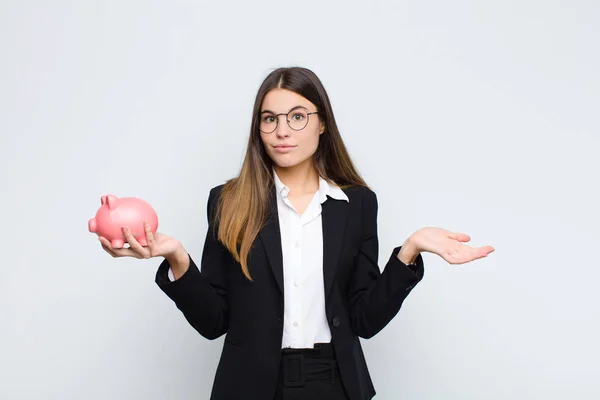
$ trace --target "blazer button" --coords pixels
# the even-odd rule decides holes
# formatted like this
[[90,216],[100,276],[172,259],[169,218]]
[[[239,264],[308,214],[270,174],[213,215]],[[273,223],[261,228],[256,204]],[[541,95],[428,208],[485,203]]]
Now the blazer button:
[[332,321],[332,323],[334,327],[338,327],[340,323],[338,317],[334,317]]

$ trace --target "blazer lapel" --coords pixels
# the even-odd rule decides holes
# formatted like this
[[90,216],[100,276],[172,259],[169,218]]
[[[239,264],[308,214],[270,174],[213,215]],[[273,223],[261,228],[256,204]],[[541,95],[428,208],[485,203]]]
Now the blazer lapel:
[[[325,297],[329,294],[335,277],[341,254],[349,206],[345,200],[339,200],[329,197],[322,205],[323,253],[323,270]],[[266,222],[259,234],[275,279],[280,290],[284,292],[283,277],[283,260],[280,229],[275,188],[270,191],[269,202],[269,211]]]
[[322,205],[323,244],[323,268],[325,297],[327,298],[331,289],[339,263],[345,232],[347,217],[349,206],[345,200],[338,200],[328,196],[328,199]]
[[271,267],[276,281],[282,293],[284,289],[283,282],[283,258],[281,240],[281,234],[277,207],[276,190],[274,186],[269,195],[269,200],[268,204],[269,210],[266,223],[259,232],[259,236],[263,244],[267,257],[269,263]]

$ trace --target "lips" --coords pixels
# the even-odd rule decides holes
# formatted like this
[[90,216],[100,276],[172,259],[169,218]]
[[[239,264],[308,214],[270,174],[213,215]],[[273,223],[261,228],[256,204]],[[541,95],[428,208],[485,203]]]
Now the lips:
[[279,153],[288,153],[292,151],[296,146],[286,145],[277,145],[275,146],[274,147],[274,151],[278,152]]

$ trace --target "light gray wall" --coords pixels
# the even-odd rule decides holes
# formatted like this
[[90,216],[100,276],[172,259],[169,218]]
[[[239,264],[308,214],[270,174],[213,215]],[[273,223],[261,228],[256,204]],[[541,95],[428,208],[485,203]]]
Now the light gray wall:
[[599,399],[599,249],[600,97],[600,4],[596,1],[436,1],[304,2],[82,1],[4,1],[0,5],[0,159],[1,175],[0,240],[3,256],[0,276],[0,399],[207,399],[223,338],[210,342],[198,335],[152,280],[160,260],[111,259],[86,227],[105,193],[143,197],[159,212],[160,230],[175,237],[199,260],[206,228],[206,202],[209,189],[237,173],[247,141],[253,98],[261,81],[272,68],[298,64],[314,69],[328,89],[344,139],[361,172],[378,193],[381,267],[394,247],[421,226],[438,226],[471,234],[475,246],[492,244],[497,250],[488,259],[453,267],[434,254],[425,254],[426,275],[392,323],[374,339],[363,341],[379,399]]

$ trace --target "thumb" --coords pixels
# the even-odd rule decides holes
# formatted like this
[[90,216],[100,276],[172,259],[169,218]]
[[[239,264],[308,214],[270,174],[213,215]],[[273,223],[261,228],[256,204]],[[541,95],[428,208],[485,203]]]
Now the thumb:
[[469,235],[461,233],[458,233],[454,232],[456,233],[452,233],[448,236],[452,239],[456,240],[460,242],[469,242],[471,239]]

